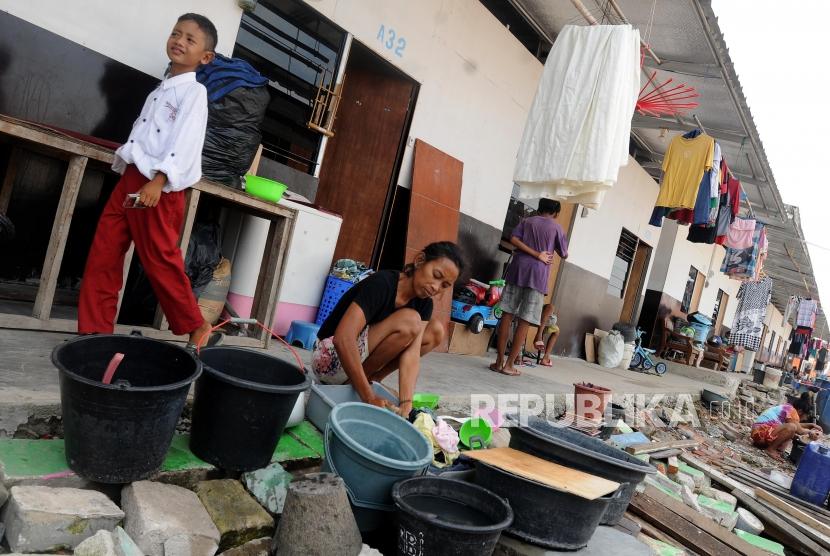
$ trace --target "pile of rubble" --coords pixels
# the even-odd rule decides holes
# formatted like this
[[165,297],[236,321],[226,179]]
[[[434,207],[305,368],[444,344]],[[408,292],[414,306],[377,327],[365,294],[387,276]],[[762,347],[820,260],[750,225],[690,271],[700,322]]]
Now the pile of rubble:
[[[696,404],[698,423],[691,419],[679,421],[664,407],[645,415],[647,424],[637,432],[645,434],[650,442],[625,447],[629,452],[649,461],[658,469],[658,473],[647,478],[632,501],[627,517],[639,527],[644,538],[658,553],[665,555],[692,553],[707,554],[785,554],[785,549],[796,553],[821,555],[830,553],[830,511],[807,504],[789,495],[789,487],[795,467],[790,463],[776,460],[750,444],[750,427],[759,414],[770,407],[785,402],[789,388],[772,388],[746,381],[740,385],[735,401],[710,408],[702,403]],[[661,428],[651,423],[666,423],[675,418],[674,425]]]
[[[65,487],[16,485],[7,490],[0,481],[0,506],[5,504],[0,525],[0,536],[14,553],[73,553],[77,556],[189,556],[268,556],[279,546],[281,554],[293,554],[291,547],[280,544],[280,533],[275,516],[282,514],[287,498],[290,505],[295,490],[306,480],[295,480],[276,463],[267,468],[243,475],[241,480],[230,479],[210,480],[197,483],[193,489],[151,481],[139,481],[125,486],[112,498],[100,491]],[[328,544],[328,548],[339,547],[343,537],[321,534],[312,542]],[[351,524],[361,556],[380,554],[361,543],[356,524]],[[302,545],[302,541],[298,539],[288,544]],[[313,516],[301,515],[303,521]],[[343,489],[342,499],[347,500]]]

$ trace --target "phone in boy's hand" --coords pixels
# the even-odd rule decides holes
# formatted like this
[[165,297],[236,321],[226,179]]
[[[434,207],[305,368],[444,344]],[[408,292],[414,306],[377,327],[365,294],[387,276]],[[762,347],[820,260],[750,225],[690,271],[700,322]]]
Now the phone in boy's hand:
[[133,193],[131,194],[127,194],[125,200],[123,204],[124,208],[137,209],[142,209],[147,208],[140,200],[140,193]]

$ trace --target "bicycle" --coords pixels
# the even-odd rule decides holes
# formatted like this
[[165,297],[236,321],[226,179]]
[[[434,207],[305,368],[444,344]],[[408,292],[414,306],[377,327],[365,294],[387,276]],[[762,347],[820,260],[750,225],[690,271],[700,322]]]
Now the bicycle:
[[651,357],[657,350],[642,347],[642,338],[644,331],[638,327],[636,334],[636,343],[633,356],[628,370],[634,370],[638,372],[649,373],[653,370],[658,376],[663,376],[667,371],[667,365],[661,361],[656,363]]

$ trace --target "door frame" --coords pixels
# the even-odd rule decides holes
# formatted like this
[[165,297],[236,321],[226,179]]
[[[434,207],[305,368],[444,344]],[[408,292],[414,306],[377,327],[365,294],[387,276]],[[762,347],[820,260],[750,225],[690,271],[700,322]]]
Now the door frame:
[[[633,324],[637,322],[639,317],[638,310],[646,283],[646,279],[653,252],[653,247],[639,239],[637,244],[623,295],[623,305],[620,315],[620,321]],[[639,271],[639,275],[636,281],[636,289],[631,289],[634,285],[632,278],[636,266]],[[626,313],[630,313],[630,315],[626,317]],[[638,265],[638,259],[641,263]]]

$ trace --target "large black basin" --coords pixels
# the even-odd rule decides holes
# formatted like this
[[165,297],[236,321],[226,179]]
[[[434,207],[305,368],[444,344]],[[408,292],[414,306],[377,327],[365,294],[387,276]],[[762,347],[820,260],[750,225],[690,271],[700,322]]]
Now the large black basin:
[[636,487],[647,475],[657,471],[653,466],[600,440],[565,427],[552,425],[542,418],[530,417],[526,427],[514,426],[510,428],[511,434],[510,447],[550,461],[620,483],[620,495],[610,502],[601,522],[607,525],[616,525],[624,514]]

